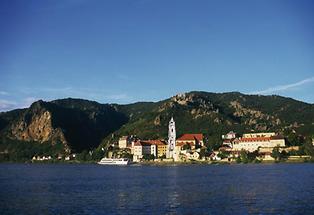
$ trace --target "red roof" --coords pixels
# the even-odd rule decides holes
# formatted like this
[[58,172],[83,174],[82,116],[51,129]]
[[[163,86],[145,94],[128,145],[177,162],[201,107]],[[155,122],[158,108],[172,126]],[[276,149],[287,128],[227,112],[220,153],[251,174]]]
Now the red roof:
[[166,145],[166,143],[164,141],[160,140],[144,140],[140,142],[145,143],[153,145]]
[[176,140],[181,141],[192,141],[196,140],[199,141],[203,141],[203,134],[184,134],[179,138]]
[[192,146],[193,144],[194,146],[194,142],[178,142],[177,141],[176,146],[182,146],[186,144],[188,144]]
[[269,137],[256,137],[254,138],[242,138],[241,137],[240,142],[247,142],[262,141],[270,141],[271,138]]
[[157,145],[166,145],[166,143],[164,141],[160,140],[143,140],[139,141],[139,140],[135,142],[134,145],[135,146],[142,146]]

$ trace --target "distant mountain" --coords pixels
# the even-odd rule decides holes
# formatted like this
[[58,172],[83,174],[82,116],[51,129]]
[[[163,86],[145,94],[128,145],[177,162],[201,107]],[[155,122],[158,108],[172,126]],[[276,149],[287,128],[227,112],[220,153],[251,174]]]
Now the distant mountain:
[[220,143],[220,135],[228,131],[233,130],[240,133],[254,131],[273,131],[282,133],[293,132],[307,136],[314,135],[314,105],[279,96],[269,96],[245,95],[237,92],[225,93],[191,92],[190,93],[180,94],[165,100],[157,102],[141,102],[127,105],[109,104],[100,104],[96,102],[79,99],[63,99],[50,102],[38,101],[32,104],[30,108],[0,113],[0,136],[7,138],[53,144],[58,142],[63,144],[65,149],[77,152],[98,146],[102,142],[107,145],[110,141],[116,141],[119,136],[133,134],[146,139],[167,138],[168,122],[172,115],[176,122],[178,136],[184,133],[203,133],[209,144]]

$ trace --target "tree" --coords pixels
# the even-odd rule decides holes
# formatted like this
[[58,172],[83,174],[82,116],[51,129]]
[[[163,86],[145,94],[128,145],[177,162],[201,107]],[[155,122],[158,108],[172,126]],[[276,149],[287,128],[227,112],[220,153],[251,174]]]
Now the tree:
[[277,161],[281,160],[282,156],[281,154],[278,146],[277,146],[275,147],[274,147],[272,151],[271,156]]
[[206,149],[204,148],[203,147],[200,151],[200,157],[201,159],[205,157],[206,153]]
[[247,155],[248,161],[251,162],[255,161],[256,162],[257,161],[258,151],[256,150],[252,152],[248,152]]
[[236,161],[237,163],[241,163],[241,157],[239,155],[237,158],[236,156]]
[[244,163],[259,162],[258,158],[257,160],[258,152],[257,150],[253,152],[249,152],[244,150],[241,150],[240,155],[236,158],[236,162],[239,163]]
[[133,154],[126,152],[124,153],[123,154],[122,152],[121,157],[130,159],[131,161],[133,158]]
[[92,154],[92,160],[94,160],[98,161],[102,159],[105,155],[105,152],[102,150],[98,148],[99,149],[95,149]]
[[91,160],[91,157],[88,151],[87,150],[83,150],[82,152],[76,155],[77,160],[82,161],[86,161]]
[[295,133],[292,132],[288,134],[287,139],[287,145],[290,146],[300,146],[305,143],[303,142],[305,141],[303,136],[298,135]]
[[287,158],[289,155],[284,149],[281,153],[281,158]]
[[221,158],[221,159],[228,158],[229,157],[229,153],[228,153],[224,151],[220,151],[217,156]]
[[184,145],[183,145],[182,149],[185,150],[190,150],[191,148],[190,144],[186,144]]
[[248,157],[248,153],[244,150],[241,150],[240,154],[239,158],[240,157],[241,162],[246,163],[250,162],[249,161]]
[[312,143],[312,139],[311,138],[307,138],[306,142],[304,144],[304,153],[307,155],[312,156],[310,157],[314,158],[314,147]]

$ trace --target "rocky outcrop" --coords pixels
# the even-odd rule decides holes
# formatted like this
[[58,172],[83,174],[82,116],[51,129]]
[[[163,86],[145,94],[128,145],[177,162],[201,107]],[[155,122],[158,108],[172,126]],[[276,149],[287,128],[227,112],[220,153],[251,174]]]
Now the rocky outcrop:
[[232,108],[236,109],[235,110],[233,114],[235,117],[239,117],[248,118],[244,120],[246,125],[254,126],[258,125],[257,126],[256,129],[264,131],[265,130],[267,130],[267,127],[259,125],[256,124],[258,124],[258,121],[266,121],[271,123],[275,125],[279,125],[281,122],[281,120],[275,116],[263,113],[262,111],[243,107],[241,103],[240,102],[235,100],[236,101],[231,101],[229,106]]
[[50,102],[38,101],[32,104],[30,108],[26,109],[24,113],[8,124],[2,134],[10,138],[25,141],[33,141],[45,144],[51,144],[62,143],[64,147],[64,150],[68,152],[73,151],[77,152],[85,149],[89,149],[98,146],[103,138],[123,125],[128,120],[125,115],[116,111],[114,107],[84,100],[74,99],[67,99]]
[[15,122],[10,126],[9,133],[10,138],[19,140],[28,141],[34,141],[42,143],[48,142],[52,144],[59,142],[63,144],[66,151],[70,151],[66,140],[63,132],[61,128],[54,128],[52,124],[52,113],[44,107],[44,101],[38,101],[31,106],[22,116],[22,117]]

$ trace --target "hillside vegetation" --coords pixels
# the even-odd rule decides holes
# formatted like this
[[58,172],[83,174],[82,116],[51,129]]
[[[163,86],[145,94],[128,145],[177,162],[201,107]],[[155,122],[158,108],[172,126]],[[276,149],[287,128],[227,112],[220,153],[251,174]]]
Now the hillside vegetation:
[[205,137],[205,143],[211,147],[216,147],[221,143],[220,135],[232,130],[239,133],[248,132],[274,131],[288,136],[293,141],[297,142],[303,136],[312,136],[314,132],[314,105],[279,96],[269,96],[247,95],[236,92],[224,93],[190,92],[191,93],[180,94],[159,102],[141,102],[127,105],[109,104],[102,104],[92,101],[77,99],[62,99],[49,102],[39,101],[32,104],[29,108],[0,113],[0,146],[1,153],[8,153],[16,140],[21,148],[21,142],[30,143],[46,144],[60,148],[61,143],[64,153],[77,152],[92,149],[99,146],[107,146],[114,141],[117,141],[118,137],[124,135],[136,135],[144,139],[167,138],[168,126],[169,119],[173,116],[176,122],[176,128],[178,137],[184,133],[203,133]]

